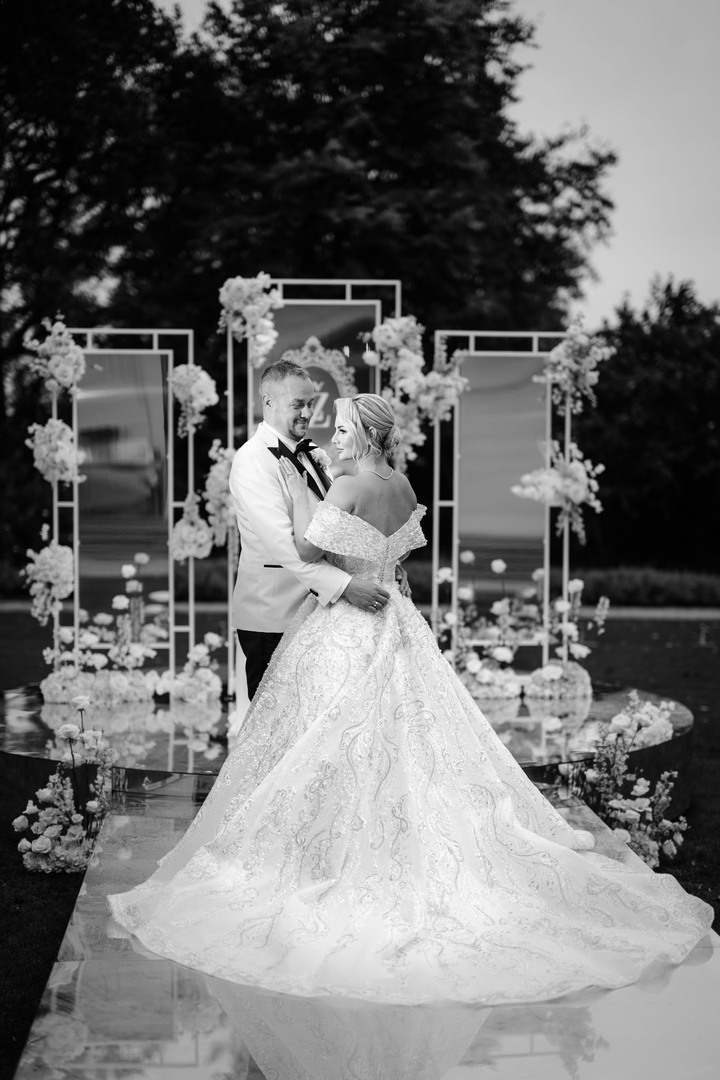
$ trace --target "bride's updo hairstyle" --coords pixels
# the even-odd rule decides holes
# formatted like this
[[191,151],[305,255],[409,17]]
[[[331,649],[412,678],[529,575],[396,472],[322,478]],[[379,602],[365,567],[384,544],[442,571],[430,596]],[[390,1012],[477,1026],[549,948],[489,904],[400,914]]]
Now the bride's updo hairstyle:
[[395,422],[394,412],[384,397],[370,393],[336,399],[335,406],[337,415],[353,436],[354,443],[353,458],[357,461],[368,455],[384,455],[391,467],[394,463],[394,451],[400,440],[399,432]]

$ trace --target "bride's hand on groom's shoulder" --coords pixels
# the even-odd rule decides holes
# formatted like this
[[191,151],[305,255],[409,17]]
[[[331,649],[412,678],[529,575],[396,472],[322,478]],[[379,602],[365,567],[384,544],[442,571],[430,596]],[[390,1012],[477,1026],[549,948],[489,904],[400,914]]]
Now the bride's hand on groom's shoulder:
[[307,498],[308,494],[307,474],[300,474],[292,463],[284,457],[279,459],[279,474],[281,482],[290,498],[294,501],[298,499]]

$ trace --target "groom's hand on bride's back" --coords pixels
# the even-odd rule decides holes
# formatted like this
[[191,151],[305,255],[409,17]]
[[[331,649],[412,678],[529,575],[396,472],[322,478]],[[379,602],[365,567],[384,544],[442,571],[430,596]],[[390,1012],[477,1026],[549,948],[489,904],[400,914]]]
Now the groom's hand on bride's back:
[[370,580],[353,576],[341,596],[355,606],[366,611],[376,612],[385,607],[389,598],[389,592],[381,586]]

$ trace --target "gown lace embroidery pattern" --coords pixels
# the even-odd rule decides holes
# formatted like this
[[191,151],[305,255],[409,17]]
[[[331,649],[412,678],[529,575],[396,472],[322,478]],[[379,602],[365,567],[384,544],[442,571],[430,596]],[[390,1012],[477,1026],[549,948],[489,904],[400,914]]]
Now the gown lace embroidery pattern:
[[327,503],[319,506],[305,535],[336,565],[384,584],[392,594],[384,611],[373,615],[342,600],[324,608],[309,596],[280,643],[214,787],[184,837],[141,886],[108,898],[114,917],[152,951],[219,978],[287,993],[347,996],[399,1004],[450,1001],[492,1004],[544,1000],[592,985],[613,989],[636,980],[653,962],[679,963],[710,928],[713,909],[684,891],[671,875],[639,873],[591,850],[592,836],[573,830],[526,777],[441,654],[427,622],[394,583],[396,561],[424,543],[421,506],[388,538],[367,522]]

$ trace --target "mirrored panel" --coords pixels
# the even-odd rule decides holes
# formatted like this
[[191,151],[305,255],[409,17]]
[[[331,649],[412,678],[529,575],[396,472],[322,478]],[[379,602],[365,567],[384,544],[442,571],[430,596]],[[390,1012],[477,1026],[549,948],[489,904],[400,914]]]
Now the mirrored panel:
[[167,380],[170,352],[144,351],[104,351],[86,352],[87,370],[78,393],[78,440],[85,457],[81,472],[87,477],[78,490],[80,555],[79,564],[79,605],[90,612],[109,611],[112,597],[123,590],[120,565],[132,562],[137,551],[146,553],[150,560],[142,569],[145,592],[168,588],[168,577]]
[[[367,366],[361,358],[365,347],[359,335],[369,333],[382,318],[380,301],[301,301],[289,300],[274,315],[278,339],[268,356],[267,363],[255,375],[254,413],[256,422],[263,418],[258,386],[260,375],[264,367],[280,359],[286,352],[302,349],[310,338],[317,338],[325,350],[350,350],[346,361],[353,385],[353,393],[374,391],[374,369]],[[331,371],[310,365],[308,369],[311,377],[318,387],[318,400],[309,435],[322,446],[331,438],[334,424],[332,408],[334,399],[349,392]]]
[[510,578],[524,578],[542,564],[544,519],[543,508],[539,503],[513,495],[511,489],[523,474],[541,466],[546,435],[545,390],[532,380],[543,369],[543,357],[538,355],[498,353],[494,354],[469,354],[463,365],[463,373],[470,383],[469,390],[460,397],[459,413],[461,457],[458,494],[460,548],[472,549],[476,554],[475,571],[482,577],[493,578],[488,565],[493,558],[504,558]]

